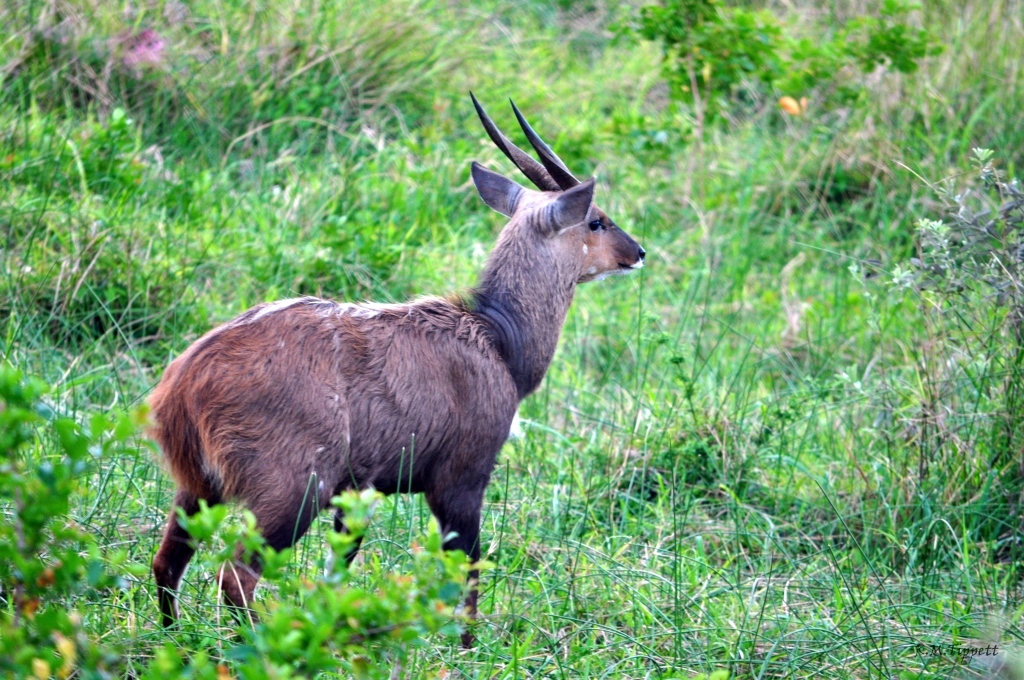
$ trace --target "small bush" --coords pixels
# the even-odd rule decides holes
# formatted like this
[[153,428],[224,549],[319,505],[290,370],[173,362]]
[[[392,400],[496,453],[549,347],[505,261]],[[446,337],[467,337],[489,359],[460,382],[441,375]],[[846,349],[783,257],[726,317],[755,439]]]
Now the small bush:
[[[77,603],[88,595],[93,603],[105,589],[126,587],[125,576],[149,578],[146,567],[127,567],[125,552],[102,551],[95,537],[69,519],[70,504],[96,464],[128,444],[145,417],[143,411],[117,417],[93,416],[87,429],[53,412],[45,403],[46,385],[0,365],[0,672],[15,677],[112,678],[123,665],[124,651],[90,632]],[[265,578],[277,585],[276,596],[256,605],[259,618],[254,625],[236,624],[240,643],[230,648],[222,663],[213,663],[205,650],[192,650],[170,643],[159,649],[143,678],[187,677],[220,680],[230,667],[242,678],[316,677],[318,673],[343,669],[361,678],[390,677],[392,667],[434,633],[453,637],[462,631],[453,609],[462,599],[470,565],[462,553],[445,554],[436,522],[413,550],[412,568],[407,574],[379,573],[376,587],[357,587],[342,559],[328,566],[326,577],[312,582],[288,569],[293,550],[275,552],[265,547],[250,513],[244,523],[219,531],[228,513],[223,505],[181,520],[199,542],[223,532],[224,549],[208,558],[213,567],[232,558],[237,543],[261,555]],[[345,554],[364,532],[380,495],[370,491],[343,495],[334,502],[344,509],[348,532],[328,535],[335,555]]]
[[917,296],[929,320],[930,351],[921,365],[927,378],[921,381],[918,415],[908,425],[921,459],[918,466],[919,484],[926,487],[932,470],[953,501],[975,504],[979,523],[973,527],[981,540],[993,541],[999,552],[1018,554],[1022,482],[1024,435],[1024,193],[1016,179],[1007,178],[995,168],[990,150],[974,150],[975,178],[964,186],[951,179],[934,187],[945,211],[941,219],[922,218],[917,222],[918,255],[892,272],[894,285]]
[[84,615],[77,607],[78,600],[103,589],[125,587],[124,579],[117,575],[126,569],[124,552],[102,553],[95,537],[69,520],[67,515],[72,499],[94,464],[113,447],[124,446],[138,423],[127,415],[113,421],[99,414],[92,419],[88,429],[54,413],[44,402],[47,386],[0,364],[0,671],[12,677],[66,678],[76,673],[83,678],[106,677],[118,665],[118,650],[88,636],[83,626]]
[[[244,545],[249,554],[258,553],[264,566],[263,577],[277,588],[274,597],[255,603],[255,623],[236,625],[240,641],[226,654],[231,669],[247,680],[259,680],[284,677],[317,677],[319,673],[341,670],[363,678],[390,678],[394,663],[400,667],[412,649],[425,645],[429,635],[457,636],[462,629],[454,610],[463,597],[469,565],[464,553],[444,553],[436,521],[413,547],[411,569],[402,574],[377,572],[373,588],[357,586],[343,558],[324,565],[326,575],[311,581],[293,572],[293,548],[278,552],[267,548],[255,527],[255,517],[246,512],[242,522],[225,526],[226,507],[204,508],[193,517],[180,519],[197,541],[209,542],[216,536],[223,540],[221,550],[206,555],[204,562],[211,570],[234,558],[235,545]],[[333,555],[346,555],[364,533],[381,495],[371,491],[346,493],[333,500],[345,513],[347,532],[327,534]],[[190,663],[183,661],[180,652],[163,650],[149,670],[154,678],[190,671],[194,677],[218,679],[218,671],[205,654],[197,654]]]
[[907,24],[908,15],[917,6],[904,0],[884,0],[877,17],[860,17],[839,28],[830,39],[796,35],[769,11],[727,6],[722,0],[666,0],[664,4],[642,6],[633,30],[643,38],[662,43],[664,71],[671,95],[689,105],[699,120],[716,118],[720,112],[736,104],[743,87],[759,84],[785,97],[779,102],[788,113],[800,114],[807,104],[801,102],[819,87],[822,95],[845,102],[854,101],[864,85],[851,75],[857,70],[868,73],[880,67],[907,73],[915,71],[921,59],[940,50],[932,36]]

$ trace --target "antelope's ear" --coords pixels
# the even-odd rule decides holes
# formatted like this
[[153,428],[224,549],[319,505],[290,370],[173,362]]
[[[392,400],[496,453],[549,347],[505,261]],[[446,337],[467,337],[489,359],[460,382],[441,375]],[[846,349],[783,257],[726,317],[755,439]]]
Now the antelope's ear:
[[494,172],[488,170],[474,161],[471,170],[474,183],[480,196],[488,206],[507,217],[511,217],[515,210],[523,194],[526,190],[514,181]]
[[565,191],[559,195],[552,205],[553,209],[552,215],[555,231],[560,231],[579,224],[586,221],[592,203],[595,186],[595,182],[593,178]]

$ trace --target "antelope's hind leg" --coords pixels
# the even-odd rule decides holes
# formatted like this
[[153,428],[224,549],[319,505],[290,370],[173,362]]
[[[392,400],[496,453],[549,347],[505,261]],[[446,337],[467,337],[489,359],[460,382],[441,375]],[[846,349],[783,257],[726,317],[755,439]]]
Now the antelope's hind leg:
[[[258,529],[271,549],[280,550],[293,546],[307,531],[329,499],[320,489],[326,488],[314,474],[295,483],[260,496],[258,502],[249,502],[249,508],[255,516]],[[218,583],[223,593],[224,601],[239,619],[252,618],[250,610],[254,592],[262,572],[262,564],[259,555],[246,555],[240,545],[236,550],[235,560],[222,566],[218,575]]]
[[[158,596],[161,613],[161,623],[165,628],[173,625],[178,616],[178,607],[176,595],[182,577],[188,564],[195,552],[190,534],[180,525],[176,508],[182,508],[188,517],[199,511],[198,497],[181,488],[176,494],[168,519],[160,547],[153,560],[152,567],[158,591]],[[210,505],[216,504],[220,501],[211,499]]]

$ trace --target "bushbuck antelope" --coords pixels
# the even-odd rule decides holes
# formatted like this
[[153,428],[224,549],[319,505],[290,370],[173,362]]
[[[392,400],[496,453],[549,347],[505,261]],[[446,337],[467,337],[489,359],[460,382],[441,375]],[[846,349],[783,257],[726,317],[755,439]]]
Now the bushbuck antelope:
[[[173,508],[195,514],[201,498],[211,505],[238,499],[251,510],[268,545],[278,550],[295,544],[332,497],[344,490],[373,487],[386,494],[423,492],[447,539],[445,548],[463,550],[473,562],[480,558],[479,529],[484,492],[521,400],[538,387],[550,363],[577,284],[642,268],[645,251],[592,203],[594,179],[580,183],[533,130],[513,103],[515,113],[541,164],[513,144],[500,132],[473,96],[474,105],[490,138],[541,191],[530,190],[473,162],[472,179],[485,204],[508,218],[475,288],[461,296],[422,299],[404,304],[347,304],[307,297],[262,304],[204,335],[170,364],[150,400],[155,423],[152,431],[179,486],[162,542],[153,562],[163,625],[170,626],[177,616],[176,590],[194,549]],[[219,577],[226,603],[238,609],[249,605],[262,568],[256,559],[244,560],[240,551],[234,563],[222,566]],[[475,573],[465,606],[470,615],[476,615]],[[336,514],[335,525],[341,531],[343,518]]]

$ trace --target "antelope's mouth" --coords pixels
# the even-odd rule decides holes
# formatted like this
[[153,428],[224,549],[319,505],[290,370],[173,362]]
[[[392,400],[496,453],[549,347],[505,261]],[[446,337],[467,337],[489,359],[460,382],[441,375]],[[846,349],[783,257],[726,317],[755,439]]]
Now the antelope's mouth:
[[639,259],[634,263],[630,264],[619,262],[618,265],[619,269],[619,273],[626,274],[631,271],[641,269],[644,265],[644,259]]

